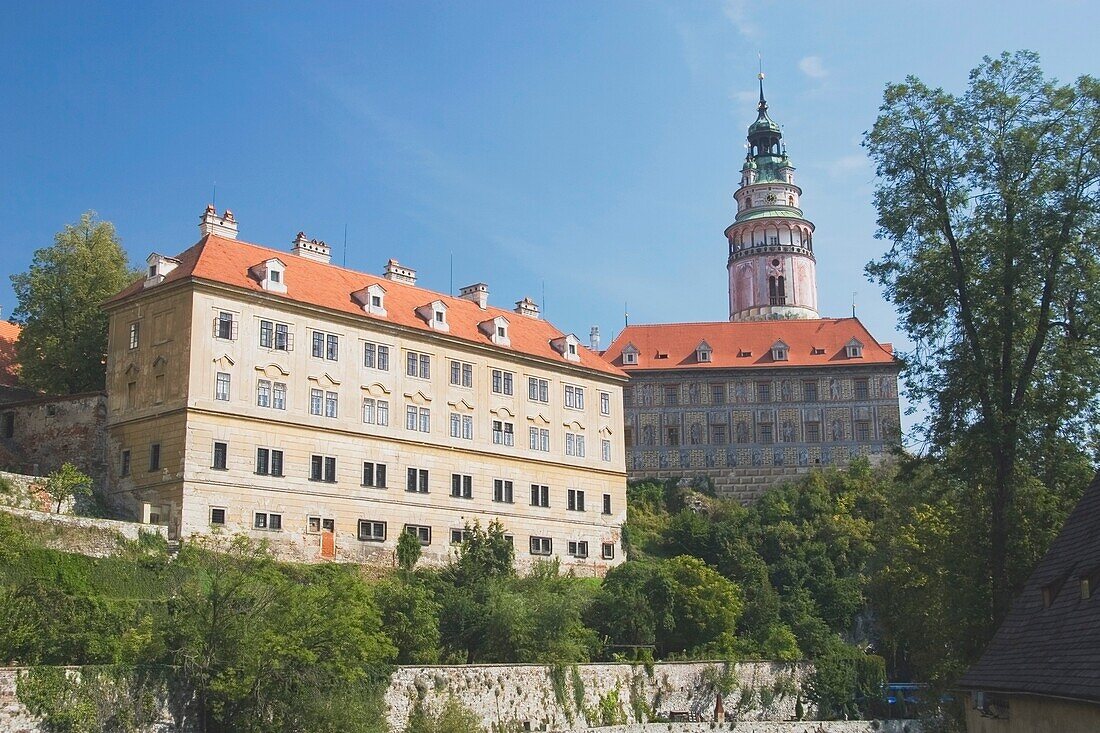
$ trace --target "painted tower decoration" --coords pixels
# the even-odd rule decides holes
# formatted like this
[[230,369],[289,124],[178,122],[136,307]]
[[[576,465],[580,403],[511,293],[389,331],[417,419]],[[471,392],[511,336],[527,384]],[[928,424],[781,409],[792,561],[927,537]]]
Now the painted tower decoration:
[[725,231],[729,246],[729,317],[731,321],[775,319],[815,319],[819,317],[817,307],[816,266],[812,240],[814,225],[804,217],[800,205],[801,190],[794,182],[794,168],[783,144],[780,126],[769,117],[761,73],[757,119],[748,127],[748,150],[742,170],[741,184],[735,195],[737,210],[735,221]]

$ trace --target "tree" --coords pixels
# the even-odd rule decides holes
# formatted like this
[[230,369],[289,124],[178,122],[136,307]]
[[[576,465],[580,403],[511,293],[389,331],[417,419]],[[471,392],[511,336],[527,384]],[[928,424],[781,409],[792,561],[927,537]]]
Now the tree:
[[374,599],[381,615],[383,627],[398,651],[397,664],[435,664],[439,662],[440,633],[438,616],[440,608],[430,589],[411,572],[403,577],[391,577],[378,582],[372,587]]
[[1100,262],[1098,230],[1100,162],[1100,81],[1086,75],[1065,86],[1044,78],[1036,54],[1024,51],[985,59],[971,73],[967,91],[961,97],[927,86],[914,76],[886,88],[879,117],[864,140],[879,177],[875,195],[880,235],[892,244],[883,257],[867,266],[869,277],[883,285],[915,347],[908,357],[907,384],[912,398],[928,401],[931,415],[925,435],[934,454],[947,455],[952,447],[961,447],[959,469],[970,477],[971,490],[987,495],[988,549],[986,563],[991,592],[990,619],[1000,619],[1029,568],[1014,568],[1010,558],[1014,541],[1028,542],[1027,534],[1013,535],[1014,505],[1022,483],[1049,467],[1049,454],[1083,462],[1082,448],[1093,438],[1100,371],[1095,354],[1100,325]]
[[53,245],[36,250],[29,271],[10,276],[18,302],[12,319],[22,327],[16,348],[21,380],[29,386],[48,393],[61,394],[102,390],[104,386],[108,320],[100,305],[135,279],[139,274],[129,269],[126,255],[110,222],[97,220],[94,212],[83,213],[79,222],[67,225],[55,236]]
[[404,530],[400,535],[397,544],[396,553],[399,567],[406,571],[411,571],[415,566],[421,556],[422,548],[418,537],[413,533]]
[[65,462],[60,469],[49,474],[46,481],[42,486],[42,490],[49,496],[52,502],[56,503],[55,513],[60,513],[63,502],[70,500],[74,501],[91,496],[92,479],[69,462]]

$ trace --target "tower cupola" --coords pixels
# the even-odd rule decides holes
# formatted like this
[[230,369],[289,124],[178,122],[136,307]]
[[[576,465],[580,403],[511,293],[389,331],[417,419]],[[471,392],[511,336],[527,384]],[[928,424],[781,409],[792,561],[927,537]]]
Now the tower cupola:
[[816,261],[813,251],[813,223],[804,218],[800,207],[802,191],[794,182],[795,170],[782,139],[782,128],[770,117],[763,87],[764,74],[759,73],[760,92],[756,119],[748,128],[746,158],[741,170],[740,188],[734,193],[737,211],[734,223],[727,227],[730,321],[801,318],[817,318]]

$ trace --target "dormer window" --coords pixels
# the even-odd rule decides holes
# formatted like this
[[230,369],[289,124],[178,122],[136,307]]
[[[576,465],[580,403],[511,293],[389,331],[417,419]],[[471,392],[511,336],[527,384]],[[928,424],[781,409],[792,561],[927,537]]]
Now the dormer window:
[[449,331],[449,327],[446,314],[449,307],[441,300],[436,300],[432,302],[416,309],[417,315],[425,321],[432,329],[445,332]]
[[576,336],[572,334],[568,334],[551,340],[551,346],[568,361],[580,362],[579,351],[579,341]]
[[773,361],[788,361],[789,347],[784,341],[777,341],[771,348],[772,357]]
[[150,254],[147,260],[147,264],[148,268],[146,278],[144,283],[144,287],[150,287],[161,283],[169,273],[175,269],[181,262],[177,259],[160,255],[154,252]]
[[855,359],[862,358],[863,344],[856,339],[853,338],[846,346],[846,356],[850,359]]
[[509,329],[510,325],[508,319],[503,316],[499,316],[485,321],[478,324],[479,330],[495,344],[502,346],[510,346],[510,342]]
[[712,349],[706,341],[702,341],[697,347],[696,352],[696,358],[699,363],[710,363],[712,360]]
[[386,316],[385,301],[386,290],[379,283],[374,283],[366,287],[351,294],[354,300],[361,306],[366,313],[381,316]]
[[271,292],[287,293],[284,274],[286,266],[284,262],[278,258],[270,258],[250,268],[250,273],[259,283],[264,290]]
[[624,365],[637,365],[639,351],[632,343],[628,343],[622,350],[622,361]]

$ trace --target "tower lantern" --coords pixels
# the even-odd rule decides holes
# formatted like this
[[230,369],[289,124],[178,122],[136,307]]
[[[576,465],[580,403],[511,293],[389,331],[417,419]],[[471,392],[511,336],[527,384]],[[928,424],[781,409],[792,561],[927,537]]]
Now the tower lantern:
[[794,169],[783,143],[781,128],[769,115],[763,88],[764,74],[759,73],[760,91],[756,120],[748,127],[748,152],[742,169],[741,185],[734,195],[737,209],[735,220],[725,231],[729,249],[728,261],[730,321],[801,318],[817,318],[816,264],[812,239],[814,225],[804,217],[800,205],[801,190],[794,182]]

